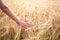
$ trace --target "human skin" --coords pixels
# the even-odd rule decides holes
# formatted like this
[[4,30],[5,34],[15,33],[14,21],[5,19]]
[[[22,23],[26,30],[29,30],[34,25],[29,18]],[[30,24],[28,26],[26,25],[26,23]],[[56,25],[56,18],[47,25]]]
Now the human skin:
[[4,12],[11,18],[19,25],[23,26],[23,27],[27,28],[31,26],[27,21],[20,20],[14,13],[14,12],[7,7],[2,1],[3,0],[0,0],[0,9]]

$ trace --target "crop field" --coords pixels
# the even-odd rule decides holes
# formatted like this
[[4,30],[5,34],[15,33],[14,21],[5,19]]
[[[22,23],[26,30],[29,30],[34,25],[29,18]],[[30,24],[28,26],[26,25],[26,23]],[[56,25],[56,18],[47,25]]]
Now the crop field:
[[30,23],[31,23],[32,26],[29,28],[27,28],[27,29],[21,26],[20,26],[8,16],[0,9],[0,40],[60,40],[60,0],[3,0],[3,1],[5,4],[6,5],[21,19],[19,20],[26,20]]

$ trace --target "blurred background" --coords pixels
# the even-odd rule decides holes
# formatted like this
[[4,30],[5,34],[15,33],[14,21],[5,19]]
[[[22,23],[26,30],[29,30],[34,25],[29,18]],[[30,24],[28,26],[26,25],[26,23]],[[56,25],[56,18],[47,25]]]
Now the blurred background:
[[27,28],[23,28],[23,27],[16,24],[15,21],[14,21],[9,17],[0,9],[0,40],[60,40],[60,0],[2,0],[5,4],[6,5],[18,16],[21,20],[26,20],[32,24],[32,26],[31,27],[26,29]]

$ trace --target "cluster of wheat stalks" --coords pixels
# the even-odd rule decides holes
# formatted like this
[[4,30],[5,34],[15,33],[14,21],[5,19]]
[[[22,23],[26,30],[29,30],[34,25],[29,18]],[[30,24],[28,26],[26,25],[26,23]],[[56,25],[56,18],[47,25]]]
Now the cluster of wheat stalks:
[[20,26],[19,26],[10,18],[1,10],[0,11],[0,40],[60,40],[60,0],[3,0],[3,1],[16,15],[22,20],[26,20],[32,24],[32,26],[31,27],[26,29]]

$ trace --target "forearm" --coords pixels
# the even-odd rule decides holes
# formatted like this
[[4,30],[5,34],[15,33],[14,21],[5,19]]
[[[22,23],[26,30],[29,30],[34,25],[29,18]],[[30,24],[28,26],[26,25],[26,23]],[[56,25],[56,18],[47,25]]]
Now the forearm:
[[17,21],[15,22],[19,24],[20,22],[20,21],[16,15],[11,11],[13,10],[11,10],[0,0],[0,9],[4,12],[15,21]]
[[12,10],[11,10],[0,0],[0,9],[4,12],[10,17],[18,24],[25,27],[26,29],[26,27],[30,27],[30,24],[29,23],[22,20],[18,20],[20,19],[14,14]]
[[13,11],[8,8],[3,9],[3,11],[11,18],[17,23],[20,24],[20,19],[14,14],[16,13],[11,12]]

